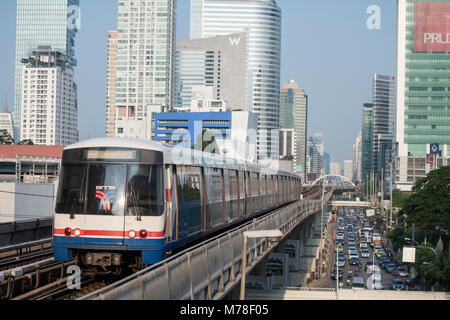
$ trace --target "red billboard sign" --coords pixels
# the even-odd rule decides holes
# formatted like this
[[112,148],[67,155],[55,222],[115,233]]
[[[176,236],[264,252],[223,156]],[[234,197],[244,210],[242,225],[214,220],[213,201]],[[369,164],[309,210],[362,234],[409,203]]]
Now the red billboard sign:
[[450,52],[450,2],[416,2],[414,9],[414,52]]

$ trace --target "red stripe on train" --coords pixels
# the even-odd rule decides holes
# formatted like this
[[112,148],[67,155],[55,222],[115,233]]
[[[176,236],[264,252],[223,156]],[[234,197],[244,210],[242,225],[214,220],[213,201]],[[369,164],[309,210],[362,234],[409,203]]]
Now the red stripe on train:
[[[122,238],[127,237],[128,233],[129,232],[117,231],[116,231],[94,230],[80,230],[80,235],[78,236],[104,236],[117,237]],[[148,238],[157,237],[163,237],[165,233],[165,227],[164,230],[159,232],[154,232],[148,231],[148,235],[147,236]],[[65,229],[54,229],[54,235],[61,235],[65,236]]]

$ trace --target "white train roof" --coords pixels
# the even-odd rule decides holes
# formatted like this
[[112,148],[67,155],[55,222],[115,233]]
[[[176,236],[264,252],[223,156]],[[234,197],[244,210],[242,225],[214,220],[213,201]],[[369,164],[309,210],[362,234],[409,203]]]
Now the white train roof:
[[212,167],[259,172],[263,174],[277,174],[282,173],[289,176],[299,178],[298,175],[280,170],[271,169],[257,164],[251,163],[236,159],[226,157],[222,155],[217,155],[186,148],[173,146],[166,144],[149,141],[140,140],[125,138],[100,138],[96,139],[92,139],[80,142],[68,146],[63,150],[69,150],[89,148],[103,148],[107,147],[114,148],[132,148],[144,150],[158,151],[163,153],[164,162],[168,164],[185,165],[212,166]]

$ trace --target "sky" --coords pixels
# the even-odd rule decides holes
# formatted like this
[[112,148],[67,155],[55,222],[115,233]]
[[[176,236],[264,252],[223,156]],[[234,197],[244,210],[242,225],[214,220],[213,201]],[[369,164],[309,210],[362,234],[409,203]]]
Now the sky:
[[[281,84],[294,79],[308,94],[308,136],[318,133],[323,133],[325,142],[325,151],[331,155],[331,162],[340,162],[343,169],[343,161],[352,157],[352,148],[356,137],[361,130],[363,104],[372,101],[373,79],[375,73],[396,76],[396,21],[397,15],[396,0],[276,0],[282,11],[282,43]],[[103,137],[105,132],[107,44],[107,31],[116,29],[117,21],[117,0],[80,0],[81,12],[81,29],[77,35],[75,48],[78,65],[75,70],[75,80],[78,86],[79,123],[80,139]],[[16,0],[0,0],[0,38],[2,45],[0,52],[0,98],[2,109],[6,96],[9,104],[9,110],[13,111]],[[189,39],[189,0],[177,0],[177,40]],[[366,23],[373,13],[367,13],[368,6],[377,5],[380,9],[380,29],[369,30]]]

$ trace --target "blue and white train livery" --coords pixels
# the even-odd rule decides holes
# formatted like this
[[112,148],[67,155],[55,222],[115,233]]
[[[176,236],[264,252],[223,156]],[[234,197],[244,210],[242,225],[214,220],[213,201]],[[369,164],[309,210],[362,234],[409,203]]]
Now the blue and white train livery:
[[301,183],[299,176],[287,172],[272,170],[257,165],[187,149],[143,141],[115,138],[89,140],[66,147],[63,152],[62,168],[54,214],[54,238],[53,243],[55,259],[61,261],[76,259],[86,268],[96,273],[109,272],[120,273],[123,268],[139,269],[146,265],[157,263],[170,253],[212,233],[300,199]]

